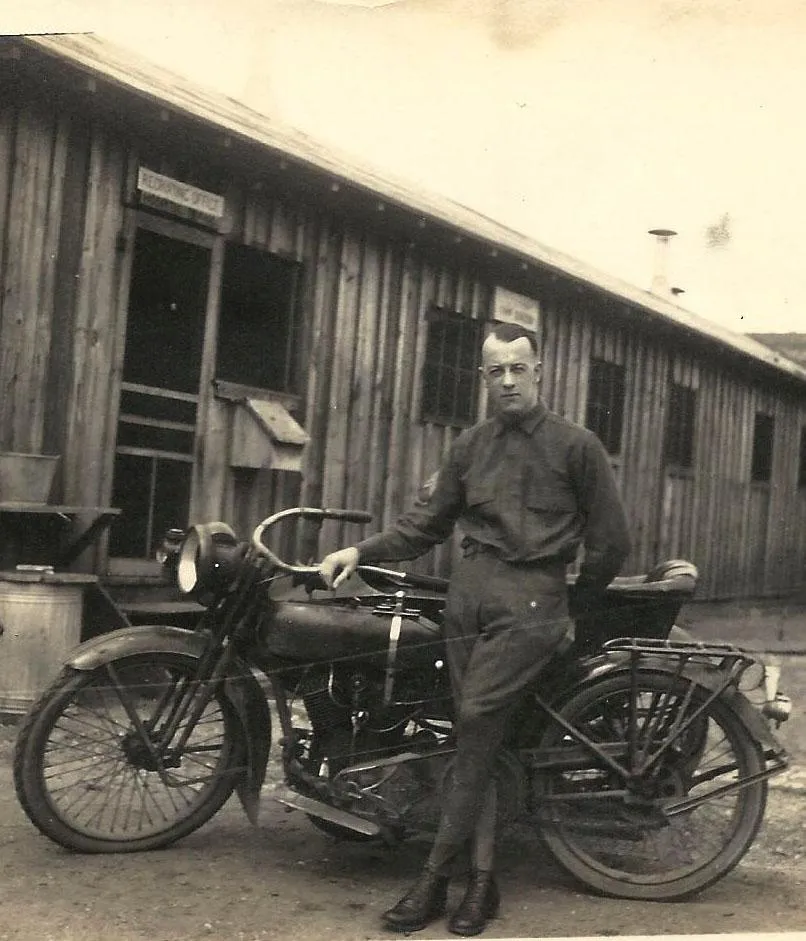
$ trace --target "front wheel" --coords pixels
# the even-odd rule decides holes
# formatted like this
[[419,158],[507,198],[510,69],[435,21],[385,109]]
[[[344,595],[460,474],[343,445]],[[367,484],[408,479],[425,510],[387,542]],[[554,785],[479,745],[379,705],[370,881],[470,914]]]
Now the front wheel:
[[[726,875],[742,858],[754,840],[763,819],[767,794],[767,780],[751,780],[763,770],[761,753],[741,720],[722,696],[705,705],[709,692],[668,675],[640,671],[631,683],[630,675],[612,676],[575,695],[560,712],[564,718],[625,765],[633,760],[635,769],[668,738],[673,742],[652,765],[630,782],[596,759],[578,761],[571,770],[545,771],[535,780],[543,838],[554,857],[568,872],[590,888],[605,895],[638,900],[673,901],[694,895]],[[540,748],[573,750],[577,756],[580,748],[556,722],[547,728]]]
[[245,747],[236,718],[226,698],[219,692],[206,703],[198,721],[191,728],[184,717],[159,761],[154,758],[155,748],[162,746],[167,724],[182,696],[199,703],[200,690],[194,684],[197,661],[191,656],[165,653],[121,658],[87,673],[66,668],[26,717],[15,747],[14,780],[17,796],[28,817],[43,834],[68,849],[90,853],[120,853],[162,848],[191,833],[210,819],[231,795],[245,760]]

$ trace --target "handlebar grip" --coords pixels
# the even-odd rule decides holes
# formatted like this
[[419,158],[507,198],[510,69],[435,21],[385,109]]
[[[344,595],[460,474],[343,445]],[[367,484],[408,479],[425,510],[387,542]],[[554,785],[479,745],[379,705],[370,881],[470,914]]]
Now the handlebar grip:
[[374,578],[386,583],[429,590],[434,590],[444,594],[448,588],[448,579],[436,576],[421,575],[404,571],[398,571],[372,565],[359,564],[357,572],[369,582]]
[[409,573],[408,577],[413,586],[425,589],[432,589],[443,592],[447,591],[448,580],[444,578],[436,576],[420,575],[416,575]]
[[371,513],[362,510],[332,509],[327,508],[322,511],[324,519],[339,520],[352,523],[364,524],[372,522],[373,517]]

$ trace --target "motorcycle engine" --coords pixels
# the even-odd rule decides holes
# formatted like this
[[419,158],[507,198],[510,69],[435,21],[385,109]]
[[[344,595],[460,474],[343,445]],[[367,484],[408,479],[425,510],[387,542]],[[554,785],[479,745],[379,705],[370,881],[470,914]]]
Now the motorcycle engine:
[[[328,675],[308,676],[302,696],[312,732],[306,764],[310,772],[330,782],[334,801],[343,809],[382,821],[391,831],[400,834],[434,830],[438,824],[441,800],[454,753],[443,751],[451,728],[449,722],[426,722],[415,705],[396,702],[384,706],[380,678],[361,671],[342,671]],[[499,812],[503,820],[515,818],[525,804],[527,785],[522,765],[509,752],[504,752],[498,762],[496,773],[499,780]]]
[[382,678],[361,670],[345,671],[307,676],[302,697],[311,731],[306,762],[309,772],[329,780],[336,800],[341,808],[380,819],[390,828],[399,832],[433,828],[438,818],[438,794],[449,756],[425,756],[445,738],[429,731],[417,730],[416,707],[396,702],[386,705],[382,701]]
[[[435,830],[438,822],[440,807],[439,801],[445,776],[449,769],[450,755],[427,755],[428,749],[433,748],[435,743],[430,733],[417,733],[407,741],[405,755],[401,754],[396,763],[378,764],[372,768],[352,770],[349,766],[337,774],[334,783],[339,793],[350,796],[354,810],[359,813],[376,815],[394,830],[406,832]],[[423,754],[416,754],[419,748]]]

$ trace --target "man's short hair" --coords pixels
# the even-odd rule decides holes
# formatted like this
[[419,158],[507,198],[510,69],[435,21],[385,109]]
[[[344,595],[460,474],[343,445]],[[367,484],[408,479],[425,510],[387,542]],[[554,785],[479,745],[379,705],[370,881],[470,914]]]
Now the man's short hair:
[[506,322],[493,322],[486,336],[494,336],[499,340],[503,342],[512,342],[523,337],[528,340],[532,349],[536,356],[539,356],[539,349],[536,333],[518,324]]

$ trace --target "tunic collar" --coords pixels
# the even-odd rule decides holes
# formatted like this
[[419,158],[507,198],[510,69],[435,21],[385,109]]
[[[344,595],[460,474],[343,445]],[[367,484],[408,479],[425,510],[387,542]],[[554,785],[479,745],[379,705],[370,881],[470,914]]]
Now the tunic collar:
[[534,406],[514,421],[510,420],[506,420],[499,414],[494,417],[495,432],[496,437],[502,435],[511,429],[520,431],[528,435],[532,434],[538,426],[545,419],[548,409],[542,401],[538,401]]

